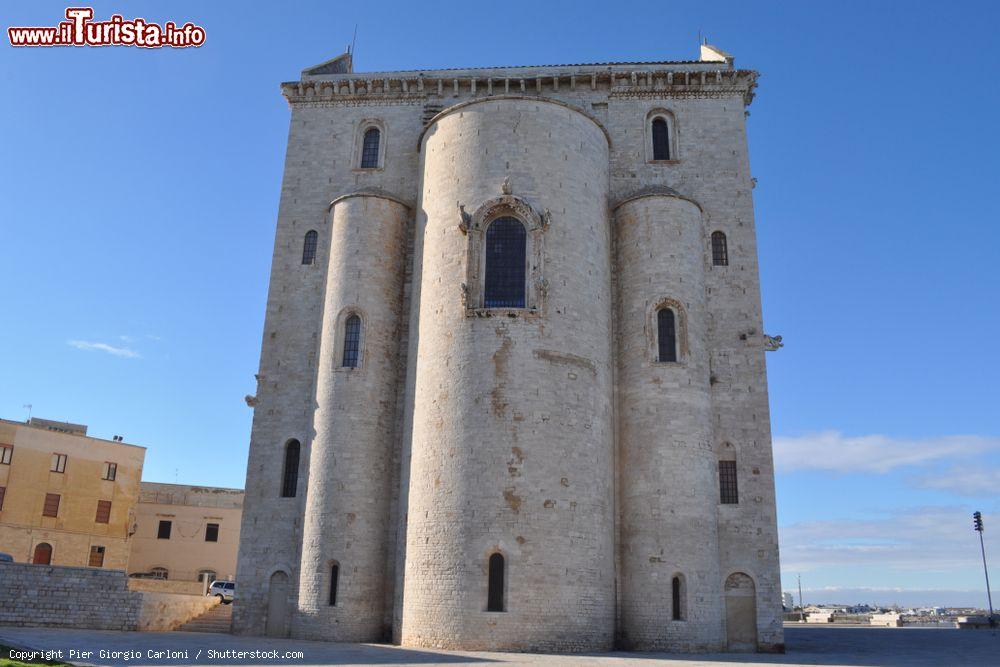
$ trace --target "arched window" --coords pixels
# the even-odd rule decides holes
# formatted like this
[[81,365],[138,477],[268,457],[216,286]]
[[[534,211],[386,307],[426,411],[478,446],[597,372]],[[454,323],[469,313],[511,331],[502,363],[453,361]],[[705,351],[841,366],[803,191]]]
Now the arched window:
[[316,256],[318,241],[318,233],[314,230],[310,230],[305,234],[303,246],[302,261],[302,265],[309,265],[313,264]]
[[287,498],[295,497],[297,493],[297,483],[299,463],[300,445],[299,441],[292,439],[286,445],[284,461],[281,496]]
[[345,322],[342,367],[349,368],[354,368],[358,367],[360,350],[361,326],[361,318],[356,314],[351,314]]
[[373,127],[366,130],[363,137],[363,141],[360,168],[376,168],[379,166],[380,132],[378,128]]
[[335,562],[331,566],[331,576],[329,600],[329,606],[336,606],[339,580],[339,564]]
[[657,313],[658,351],[658,361],[663,362],[677,362],[677,357],[676,328],[675,315],[674,310],[668,307],[663,307]]
[[669,127],[665,118],[661,117],[657,117],[653,119],[651,129],[652,133],[653,155],[653,160],[671,160]]
[[40,543],[35,547],[32,562],[34,564],[47,565],[51,563],[52,551],[52,546],[48,543]]
[[525,308],[526,268],[526,255],[527,235],[523,223],[515,217],[499,217],[488,226],[485,241],[485,275],[484,308]]
[[501,612],[505,611],[504,597],[504,586],[505,566],[504,557],[498,553],[494,553],[489,557],[488,572],[488,598],[487,611],[494,612]]
[[157,579],[168,580],[169,576],[168,569],[161,567],[155,567],[150,569],[150,574],[152,578]]
[[680,576],[673,576],[671,584],[672,608],[672,614],[671,619],[677,621],[684,620],[684,605],[685,599],[684,582]]
[[720,231],[716,231],[711,234],[712,254],[713,265],[718,266],[728,266],[728,252],[726,235]]

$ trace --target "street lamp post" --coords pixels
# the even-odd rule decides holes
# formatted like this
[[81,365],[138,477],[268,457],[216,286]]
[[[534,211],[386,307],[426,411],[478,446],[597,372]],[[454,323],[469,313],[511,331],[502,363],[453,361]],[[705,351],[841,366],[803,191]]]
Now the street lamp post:
[[986,582],[989,610],[989,625],[992,629],[996,627],[996,620],[994,617],[987,565],[984,543],[983,534],[984,527],[981,512],[976,511],[973,513],[974,525],[974,530],[979,533],[980,542]]

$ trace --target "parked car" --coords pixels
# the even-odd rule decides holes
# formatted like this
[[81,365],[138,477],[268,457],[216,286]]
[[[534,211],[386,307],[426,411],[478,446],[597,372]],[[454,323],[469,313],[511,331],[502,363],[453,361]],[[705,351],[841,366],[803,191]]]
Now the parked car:
[[234,597],[235,587],[235,582],[227,581],[213,581],[210,586],[207,594],[211,596],[215,596],[219,598],[221,603],[226,604],[231,603]]
[[13,562],[13,558],[10,554],[4,553],[0,553],[0,562]]

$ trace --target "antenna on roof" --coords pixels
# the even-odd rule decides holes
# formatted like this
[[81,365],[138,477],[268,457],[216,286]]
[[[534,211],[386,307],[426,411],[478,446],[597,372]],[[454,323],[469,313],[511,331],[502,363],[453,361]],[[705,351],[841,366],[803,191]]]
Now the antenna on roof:
[[353,58],[355,47],[357,33],[357,29],[358,25],[356,23],[355,27],[351,45],[349,51]]
[[28,409],[28,420],[30,423],[32,408],[33,408],[32,404],[25,404],[21,407]]

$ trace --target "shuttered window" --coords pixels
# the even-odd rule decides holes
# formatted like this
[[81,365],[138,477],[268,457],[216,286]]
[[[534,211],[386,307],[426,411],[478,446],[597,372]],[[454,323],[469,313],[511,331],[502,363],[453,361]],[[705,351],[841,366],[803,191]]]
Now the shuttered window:
[[215,523],[209,523],[206,525],[205,540],[207,542],[218,542],[219,532],[219,524]]
[[97,506],[95,521],[98,523],[102,523],[106,524],[109,523],[111,508],[111,501],[103,500],[99,500]]
[[43,517],[57,517],[60,503],[60,495],[58,494],[46,493],[43,509]]
[[104,562],[105,550],[105,546],[92,546],[90,552],[88,565],[91,567],[103,567]]

